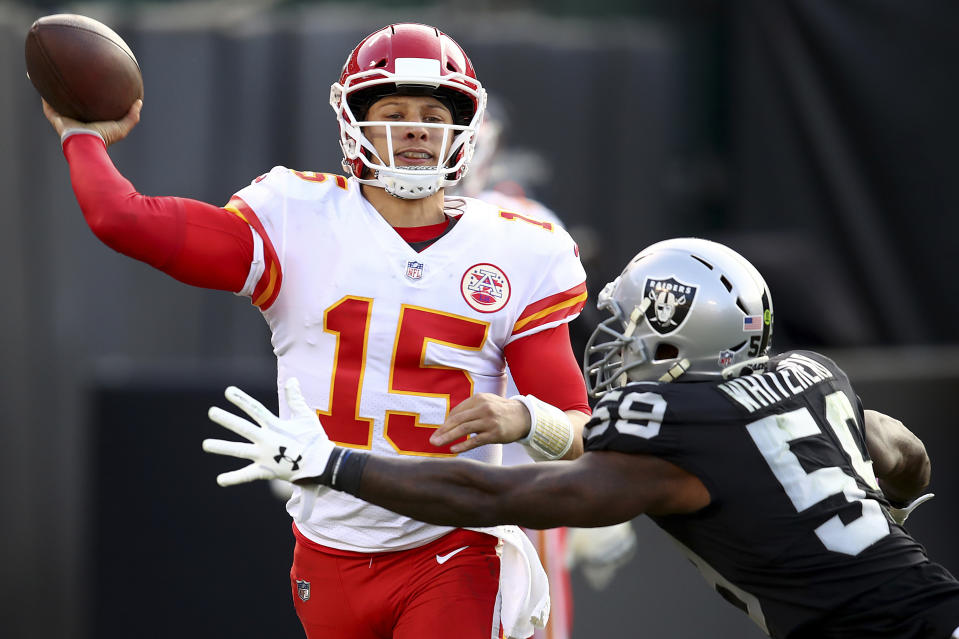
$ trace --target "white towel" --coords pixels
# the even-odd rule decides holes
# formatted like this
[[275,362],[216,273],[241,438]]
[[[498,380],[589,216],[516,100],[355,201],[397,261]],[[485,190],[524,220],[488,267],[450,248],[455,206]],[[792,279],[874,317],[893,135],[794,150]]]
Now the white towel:
[[550,609],[549,585],[546,574],[535,548],[526,534],[516,526],[510,525],[487,528],[472,528],[472,530],[496,536],[502,541],[500,578],[501,612],[501,623],[507,637],[524,638],[532,636],[534,632],[534,627],[545,627],[548,620]]

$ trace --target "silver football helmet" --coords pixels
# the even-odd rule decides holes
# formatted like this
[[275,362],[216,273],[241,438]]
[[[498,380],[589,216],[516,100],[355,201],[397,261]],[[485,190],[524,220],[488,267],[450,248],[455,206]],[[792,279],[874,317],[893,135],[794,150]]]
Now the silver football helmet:
[[731,376],[748,368],[761,368],[766,361],[772,335],[773,309],[769,290],[761,275],[745,258],[724,245],[699,238],[679,238],[656,243],[637,254],[616,279],[606,285],[597,300],[597,307],[613,315],[597,326],[589,340],[584,356],[584,370],[590,394],[596,397],[629,381],[672,381],[683,374],[683,382]]

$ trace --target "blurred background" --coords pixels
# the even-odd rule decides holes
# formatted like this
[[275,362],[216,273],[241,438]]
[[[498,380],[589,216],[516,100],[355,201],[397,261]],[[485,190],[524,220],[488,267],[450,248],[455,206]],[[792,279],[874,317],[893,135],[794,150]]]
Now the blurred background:
[[[641,247],[670,236],[697,235],[728,243],[757,265],[772,287],[776,308],[774,348],[810,347],[826,352],[848,371],[867,406],[899,416],[925,441],[933,461],[933,499],[907,525],[945,567],[959,572],[956,540],[959,437],[952,412],[959,385],[957,248],[959,93],[953,74],[959,60],[959,5],[947,0],[907,3],[890,0],[483,0],[348,2],[267,1],[61,3],[0,1],[0,252],[0,285],[7,301],[0,325],[4,363],[0,399],[0,633],[4,637],[302,637],[289,597],[288,573],[292,546],[289,519],[265,484],[220,490],[213,480],[226,464],[200,452],[201,438],[219,434],[204,416],[230,382],[276,406],[275,366],[265,322],[247,301],[224,293],[192,289],[102,246],[87,229],[70,189],[66,163],[24,71],[23,42],[32,20],[51,13],[81,13],[101,20],[121,34],[137,55],[145,80],[144,118],[130,137],[110,150],[121,171],[145,194],[189,196],[218,204],[274,165],[338,173],[340,156],[328,92],[350,50],[363,36],[393,21],[435,24],[464,46],[506,121],[501,177],[556,211],[582,246],[593,297]],[[576,637],[760,637],[746,617],[714,595],[653,525],[639,518],[639,552],[605,591],[593,591],[576,577]],[[588,309],[573,328],[579,348],[597,315]]]

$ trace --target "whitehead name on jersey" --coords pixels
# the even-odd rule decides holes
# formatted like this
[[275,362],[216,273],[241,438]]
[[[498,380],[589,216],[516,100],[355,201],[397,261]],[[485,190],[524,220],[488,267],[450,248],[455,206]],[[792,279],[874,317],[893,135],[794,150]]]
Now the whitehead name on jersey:
[[[238,193],[230,204],[255,226],[260,223],[279,260],[283,281],[273,303],[262,312],[272,331],[272,342],[278,361],[278,388],[291,376],[299,378],[307,402],[316,409],[330,438],[342,445],[386,455],[450,457],[450,450],[433,447],[427,440],[452,407],[476,392],[504,393],[504,348],[510,341],[573,320],[586,300],[585,275],[569,234],[468,198],[447,198],[447,207],[455,207],[460,219],[450,231],[422,252],[416,253],[363,197],[359,184],[336,175],[296,172],[279,166]],[[397,550],[422,545],[451,529],[419,523],[327,488],[296,490],[287,507],[302,534],[324,546],[357,551]],[[499,463],[500,446],[483,446],[464,455],[475,459]],[[289,414],[280,393],[281,415]]]
[[746,613],[773,638],[784,637],[803,625],[817,623],[846,602],[892,579],[899,570],[927,561],[924,549],[887,515],[888,504],[878,486],[866,448],[862,410],[848,378],[834,362],[813,351],[794,351],[771,358],[763,374],[716,382],[632,383],[603,397],[586,428],[586,451],[606,450],[659,456],[697,476],[709,490],[712,504],[694,514],[650,517],[673,538],[719,594]]

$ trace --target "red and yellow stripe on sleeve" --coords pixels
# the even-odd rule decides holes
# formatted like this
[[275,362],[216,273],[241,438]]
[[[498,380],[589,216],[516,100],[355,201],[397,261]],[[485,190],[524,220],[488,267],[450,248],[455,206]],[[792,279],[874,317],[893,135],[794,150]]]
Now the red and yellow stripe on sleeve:
[[282,271],[275,249],[261,222],[251,207],[239,197],[235,196],[222,208],[235,215],[251,226],[262,239],[265,265],[264,271],[254,288],[251,298],[251,302],[263,311],[267,310],[274,302],[279,292],[282,280]]
[[587,290],[585,281],[567,290],[550,296],[528,305],[514,325],[512,335],[520,334],[544,325],[560,321],[577,314],[581,311],[587,298]]

